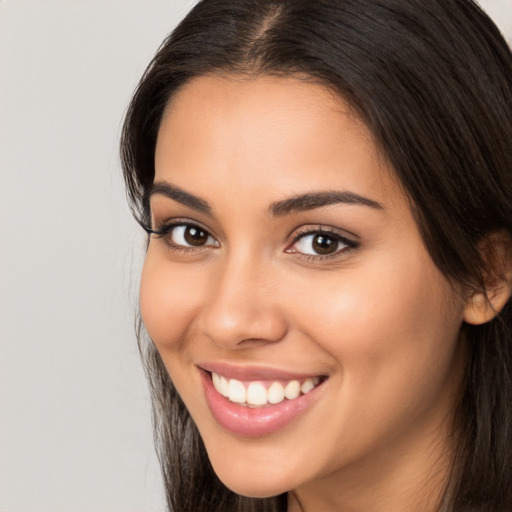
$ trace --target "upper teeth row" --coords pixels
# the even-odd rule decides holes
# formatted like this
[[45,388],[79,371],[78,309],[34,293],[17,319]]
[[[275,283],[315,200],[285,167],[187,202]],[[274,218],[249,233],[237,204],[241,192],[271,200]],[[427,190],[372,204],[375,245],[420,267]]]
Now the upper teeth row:
[[319,377],[309,378],[302,381],[296,380],[288,381],[284,386],[281,382],[275,381],[268,388],[260,382],[252,382],[247,385],[235,379],[227,379],[222,376],[212,372],[212,380],[215,388],[219,393],[235,403],[259,406],[269,404],[277,404],[281,402],[286,398],[290,400],[298,397],[302,394],[306,394],[319,384]]

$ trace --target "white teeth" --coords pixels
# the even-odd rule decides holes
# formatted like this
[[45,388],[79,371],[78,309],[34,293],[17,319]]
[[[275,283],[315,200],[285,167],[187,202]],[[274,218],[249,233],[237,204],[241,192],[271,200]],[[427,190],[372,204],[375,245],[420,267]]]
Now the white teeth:
[[272,383],[268,388],[260,382],[254,382],[248,383],[247,388],[241,381],[234,379],[228,380],[221,375],[212,372],[212,379],[214,387],[220,394],[227,398],[232,402],[252,406],[263,406],[269,404],[277,404],[281,402],[285,399],[292,400],[297,398],[302,394],[306,394],[317,386],[321,382],[319,377],[309,378],[301,382],[298,380],[289,381],[285,386],[277,381]]
[[228,382],[224,377],[214,373],[212,373],[212,378],[214,385],[215,389],[221,394],[226,397],[228,397]]
[[244,385],[239,381],[234,379],[230,379],[228,387],[228,396],[230,401],[237,403],[242,403],[246,402],[246,391]]
[[301,388],[299,381],[295,380],[289,382],[286,386],[284,390],[285,397],[290,400],[293,399],[297,398],[300,394],[300,386]]
[[304,381],[300,388],[302,393],[305,394],[312,390],[315,386],[314,380],[312,379],[306,379],[308,380]]
[[221,376],[219,378],[219,386],[220,387],[216,388],[223,396],[227,398],[229,396],[228,383],[227,379],[225,377]]
[[278,382],[275,382],[269,387],[268,392],[268,402],[272,404],[276,404],[281,402],[285,399],[284,393],[284,389],[282,385]]
[[251,405],[265,405],[267,402],[267,391],[263,385],[258,383],[251,383],[247,390],[247,403]]

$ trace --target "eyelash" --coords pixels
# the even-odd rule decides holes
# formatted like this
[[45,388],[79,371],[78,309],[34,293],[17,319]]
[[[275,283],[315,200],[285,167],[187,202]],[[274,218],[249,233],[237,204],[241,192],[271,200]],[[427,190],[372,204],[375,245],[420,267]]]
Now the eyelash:
[[[311,228],[304,228],[299,230],[285,250],[289,254],[297,254],[308,261],[325,260],[338,257],[360,247],[360,243],[345,237],[335,230],[319,226],[313,229]],[[155,228],[144,226],[145,231],[150,235],[155,235],[158,239],[163,239],[167,245],[172,251],[188,253],[198,251],[205,247],[218,247],[219,243],[216,240],[216,245],[210,244],[195,247],[178,244],[172,241],[169,236],[177,227],[195,228],[205,233],[207,237],[215,240],[209,231],[198,224],[190,221],[178,219],[174,221]],[[341,244],[346,247],[338,249],[331,254],[305,254],[293,249],[293,247],[308,236],[314,235],[324,235],[329,238],[334,240],[338,245]]]

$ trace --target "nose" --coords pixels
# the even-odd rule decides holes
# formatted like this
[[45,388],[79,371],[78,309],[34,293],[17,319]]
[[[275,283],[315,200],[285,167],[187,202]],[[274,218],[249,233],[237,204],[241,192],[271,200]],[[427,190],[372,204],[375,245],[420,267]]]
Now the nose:
[[217,269],[209,284],[209,291],[198,318],[201,331],[218,346],[230,349],[240,349],[279,341],[286,335],[287,327],[283,304],[279,304],[279,281],[273,273],[261,263],[259,264],[253,259],[241,256],[222,263]]

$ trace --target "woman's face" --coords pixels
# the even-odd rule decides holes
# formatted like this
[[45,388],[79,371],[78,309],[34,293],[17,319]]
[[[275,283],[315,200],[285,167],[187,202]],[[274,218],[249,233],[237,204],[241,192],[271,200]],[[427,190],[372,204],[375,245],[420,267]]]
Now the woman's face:
[[142,277],[140,298],[143,321],[200,432],[214,468],[221,480],[237,493],[264,497],[293,489],[325,489],[339,481],[356,485],[362,477],[369,483],[383,475],[397,475],[397,466],[417,475],[440,455],[433,446],[445,447],[445,435],[461,376],[462,353],[457,342],[465,308],[464,300],[435,267],[422,242],[408,203],[366,127],[342,100],[320,86],[293,78],[198,77],[187,84],[174,98],[163,119],[156,148],[156,177],[150,200],[153,226],[163,236],[151,236]]

